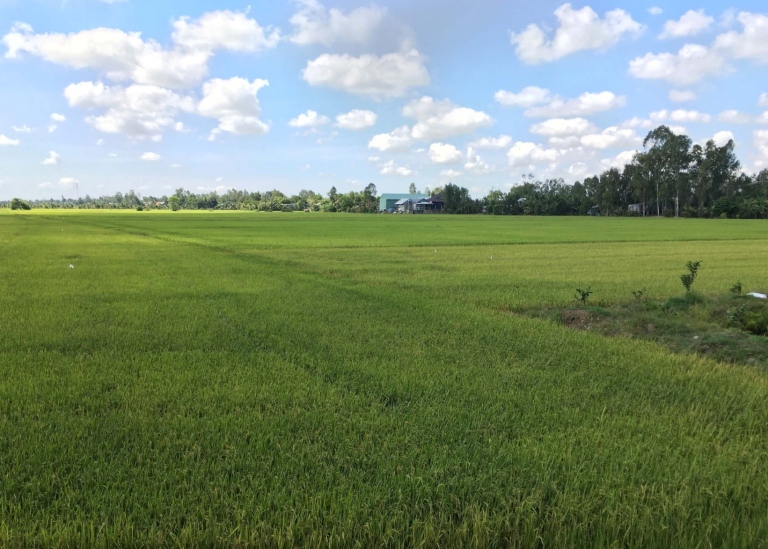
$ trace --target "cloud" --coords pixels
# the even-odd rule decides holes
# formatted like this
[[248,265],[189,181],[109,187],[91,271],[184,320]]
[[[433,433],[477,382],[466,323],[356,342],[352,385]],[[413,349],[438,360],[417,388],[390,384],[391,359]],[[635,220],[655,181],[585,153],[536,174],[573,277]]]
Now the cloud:
[[44,165],[56,165],[61,164],[62,160],[63,160],[61,156],[57,152],[53,151],[49,151],[49,156],[41,162]]
[[607,12],[602,20],[592,8],[587,6],[579,10],[574,10],[569,2],[561,6],[554,12],[559,24],[553,38],[549,39],[542,28],[535,24],[529,25],[523,32],[511,35],[511,42],[515,47],[517,57],[527,64],[537,64],[553,61],[582,50],[604,50],[614,45],[626,36],[638,36],[644,31],[644,26],[637,22],[626,12],[620,9]]
[[677,54],[669,53],[654,54],[650,53],[630,61],[629,71],[633,76],[643,79],[661,79],[675,85],[687,85],[694,84],[709,76],[721,74],[727,67],[726,59],[717,51],[697,44],[686,44],[679,50]]
[[610,168],[615,168],[622,169],[628,164],[632,163],[637,153],[637,150],[629,150],[620,153],[612,159],[604,159],[602,162],[603,168],[607,169]]
[[534,86],[529,86],[517,93],[501,90],[495,93],[494,98],[498,103],[504,106],[529,107],[539,104],[548,102],[553,99],[551,90]]
[[66,116],[63,115],[58,113],[52,113],[50,116],[50,120],[54,122],[61,123],[65,122],[67,120]]
[[715,134],[712,139],[718,147],[722,147],[726,145],[730,140],[734,140],[734,134],[729,131],[720,131]]
[[385,97],[399,97],[405,95],[409,89],[430,84],[430,77],[424,65],[424,58],[415,48],[410,50],[378,56],[374,55],[363,55],[357,58],[347,54],[324,54],[308,62],[302,74],[305,81],[312,86],[323,86],[342,90],[349,93]]
[[642,141],[636,134],[634,130],[628,129],[623,129],[615,126],[607,128],[600,133],[584,135],[580,138],[580,143],[586,147],[597,149],[620,148],[624,148],[641,145]]
[[158,161],[162,158],[159,154],[152,152],[144,152],[140,157],[141,160],[150,162],[154,162]]
[[343,129],[356,131],[368,128],[374,126],[376,123],[378,118],[377,114],[369,110],[364,110],[356,109],[340,115],[336,116],[336,126]]
[[449,169],[447,170],[443,170],[440,172],[440,176],[446,178],[453,178],[460,177],[463,173],[455,170]]
[[464,165],[464,169],[476,175],[486,175],[495,172],[495,167],[483,160],[476,152],[474,148],[471,145],[467,150],[467,160]]
[[627,128],[636,128],[649,129],[653,127],[653,122],[650,120],[637,117],[632,117],[634,118],[628,120],[621,124],[622,127]]
[[692,110],[685,110],[679,109],[673,111],[663,110],[652,112],[650,115],[651,120],[658,122],[664,122],[669,121],[681,123],[688,123],[692,122],[697,123],[707,123],[711,121],[711,115]]
[[736,110],[728,110],[721,112],[718,116],[718,121],[728,123],[732,123],[743,124],[748,123],[752,120],[750,116],[746,114],[741,113]]
[[579,178],[583,176],[588,172],[588,165],[582,162],[578,162],[568,167],[568,173],[573,177]]
[[104,133],[125,135],[132,139],[140,140],[147,139],[159,141],[164,131],[175,127],[176,123],[174,117],[180,112],[193,112],[195,108],[195,100],[191,97],[183,96],[164,88],[146,85],[132,85],[126,88],[119,86],[107,86],[100,82],[81,82],[65,87],[64,94],[70,107],[75,107],[87,110],[103,110],[103,114],[86,117],[86,122],[98,130]]
[[502,149],[510,146],[512,142],[512,138],[507,135],[502,135],[496,138],[486,137],[472,142],[469,146],[475,149]]
[[382,175],[394,175],[404,177],[406,177],[414,174],[414,172],[409,168],[402,166],[397,165],[394,160],[391,160],[379,165],[379,173]]
[[464,107],[460,107],[448,100],[436,101],[432,97],[425,96],[420,99],[409,102],[403,109],[402,115],[417,120],[411,131],[413,139],[428,140],[444,139],[449,137],[471,133],[477,129],[491,125],[493,121],[490,116],[483,112]]
[[523,164],[527,164],[539,162],[552,162],[556,160],[560,154],[556,149],[546,149],[539,145],[529,142],[516,142],[510,149],[507,154],[508,161],[511,166],[518,166]]
[[16,139],[12,139],[2,134],[0,134],[0,146],[17,146],[20,144],[20,140]]
[[316,0],[299,0],[300,10],[291,17],[290,22],[294,29],[294,34],[289,38],[291,42],[301,45],[320,44],[327,46],[337,43],[364,43],[369,41],[375,30],[383,21],[387,13],[386,9],[374,5],[358,8],[346,13],[336,8],[328,9]]
[[239,52],[253,52],[275,47],[280,42],[280,34],[279,30],[266,29],[260,26],[256,20],[248,17],[247,13],[224,10],[205,13],[198,20],[191,20],[187,17],[182,17],[173,22],[173,29],[172,38],[174,43],[182,49],[192,52],[213,52],[218,49]]
[[763,107],[768,107],[768,93],[763,93],[759,96],[758,105],[758,106]]
[[680,90],[672,89],[669,93],[669,99],[674,102],[686,102],[695,100],[698,97],[695,93],[689,90]]
[[757,130],[753,132],[753,144],[759,156],[755,162],[755,168],[758,170],[768,167],[768,130]]
[[56,33],[36,34],[28,24],[15,24],[2,40],[7,48],[5,58],[18,59],[25,53],[39,57],[52,63],[77,69],[89,69],[100,71],[110,80],[170,88],[190,87],[202,81],[208,72],[208,63],[216,50],[251,52],[276,46],[279,40],[279,31],[273,31],[268,34],[255,20],[248,18],[246,13],[227,11],[217,11],[204,14],[196,21],[183,17],[173,22],[173,48],[166,49],[153,40],[144,40],[139,32],[125,32],[119,29],[99,28],[67,34]]
[[309,110],[308,111],[289,121],[288,125],[297,128],[313,128],[329,123],[329,118],[322,115],[318,115],[317,111]]
[[745,59],[763,63],[768,62],[768,15],[745,12],[740,12],[736,19],[742,26],[742,32],[731,31],[717,36],[713,47],[734,59]]
[[70,189],[78,185],[80,183],[77,179],[70,177],[64,177],[59,180],[59,186],[65,189]]
[[210,80],[203,85],[203,97],[197,106],[198,113],[205,117],[218,119],[218,127],[214,129],[209,139],[214,139],[221,131],[237,135],[263,135],[269,132],[269,125],[260,120],[261,110],[257,94],[259,90],[269,85],[269,81],[258,79],[251,81],[238,77],[226,79],[216,79]]
[[611,92],[607,91],[596,93],[585,93],[574,99],[564,100],[559,97],[553,98],[548,104],[536,107],[529,108],[524,114],[529,117],[555,117],[578,116],[586,116],[615,109],[626,105],[626,97],[622,96],[618,96]]
[[670,20],[665,23],[663,32],[659,36],[660,39],[664,39],[693,36],[707,30],[715,21],[713,17],[706,15],[703,9],[698,10],[688,10],[678,21]]
[[32,129],[26,125],[22,125],[24,126],[12,126],[12,129],[17,133],[21,133],[28,134],[32,132]]
[[593,124],[583,118],[573,118],[569,119],[555,118],[531,126],[530,132],[551,137],[555,137],[579,135],[583,135],[596,130]]
[[403,152],[409,150],[413,142],[411,135],[411,129],[407,126],[403,126],[388,133],[378,134],[373,137],[369,142],[368,149],[376,149],[385,152]]
[[663,13],[663,9],[657,6],[654,6],[647,9],[648,13],[655,16],[661,15]]
[[442,164],[454,164],[462,161],[463,155],[454,145],[439,143],[432,143],[429,148],[429,158],[433,163]]
[[661,79],[675,85],[687,85],[694,84],[709,76],[720,75],[732,69],[728,61],[737,60],[749,60],[759,63],[768,63],[768,15],[746,12],[742,12],[732,19],[742,26],[741,31],[731,31],[718,35],[709,47],[696,44],[686,44],[676,53],[647,54],[632,60],[629,67],[630,73],[636,77],[648,79]]

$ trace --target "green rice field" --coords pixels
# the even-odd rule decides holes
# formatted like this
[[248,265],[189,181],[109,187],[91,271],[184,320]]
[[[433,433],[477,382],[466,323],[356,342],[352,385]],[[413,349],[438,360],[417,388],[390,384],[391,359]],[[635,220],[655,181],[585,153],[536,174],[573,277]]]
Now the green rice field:
[[747,291],[768,291],[768,224],[764,221],[732,220],[365,215],[237,212],[5,212],[0,213],[0,547],[403,547],[640,548],[768,547],[768,365],[736,366],[668,351],[652,343],[570,330],[552,321],[517,314],[528,307],[575,307],[574,288],[591,286],[594,305],[626,302],[639,287],[655,298],[681,294],[685,261],[703,261],[694,289],[704,295],[726,292],[738,280]]

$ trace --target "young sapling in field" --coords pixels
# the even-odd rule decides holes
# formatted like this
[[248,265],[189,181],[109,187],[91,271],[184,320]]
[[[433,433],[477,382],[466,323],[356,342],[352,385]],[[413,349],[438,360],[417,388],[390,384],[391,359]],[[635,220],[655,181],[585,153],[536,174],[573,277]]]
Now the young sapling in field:
[[587,301],[593,292],[591,291],[591,287],[585,288],[587,289],[577,288],[576,291],[575,298],[581,302],[586,310],[587,305]]
[[701,264],[701,261],[688,261],[686,264],[686,268],[690,271],[686,274],[680,275],[680,278],[686,290],[689,294],[691,291],[691,287],[696,278],[698,270]]

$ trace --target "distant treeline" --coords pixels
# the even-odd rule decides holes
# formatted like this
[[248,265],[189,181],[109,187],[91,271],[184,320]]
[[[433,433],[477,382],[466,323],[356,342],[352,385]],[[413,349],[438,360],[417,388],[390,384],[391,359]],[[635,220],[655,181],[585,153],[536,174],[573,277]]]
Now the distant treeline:
[[[446,213],[459,214],[484,213],[498,215],[579,215],[759,218],[768,218],[768,168],[752,176],[742,173],[733,140],[719,148],[712,139],[704,145],[694,144],[688,136],[675,134],[666,126],[661,126],[646,135],[643,147],[623,169],[609,168],[601,174],[570,185],[560,179],[536,180],[533,175],[523,176],[521,182],[505,193],[496,189],[481,199],[472,198],[466,188],[451,184],[424,193],[434,195],[443,192]],[[338,193],[334,186],[326,197],[309,189],[290,196],[276,190],[261,193],[233,190],[220,194],[216,192],[196,194],[182,188],[169,196],[141,196],[131,191],[110,196],[26,201],[17,200],[0,204],[6,207],[121,209],[157,209],[187,210],[202,209],[277,211],[315,211],[373,213],[380,211],[376,187],[372,182],[361,192]],[[408,192],[417,193],[415,183]]]

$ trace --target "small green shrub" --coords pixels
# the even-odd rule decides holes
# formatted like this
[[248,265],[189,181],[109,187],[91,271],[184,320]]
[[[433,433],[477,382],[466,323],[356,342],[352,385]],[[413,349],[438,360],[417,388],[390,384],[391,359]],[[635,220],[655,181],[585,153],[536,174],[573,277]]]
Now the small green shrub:
[[701,264],[701,261],[688,261],[686,264],[686,268],[690,271],[686,274],[680,275],[680,278],[686,290],[689,294],[691,291],[691,287],[697,276],[698,270]]
[[591,287],[585,288],[587,289],[577,288],[576,291],[575,298],[581,302],[586,309],[588,299],[592,294]]
[[738,280],[730,289],[730,291],[735,294],[740,295],[743,293],[743,287],[742,283]]
[[638,290],[632,291],[632,293],[634,297],[638,301],[642,299],[647,290],[646,288],[643,288]]

